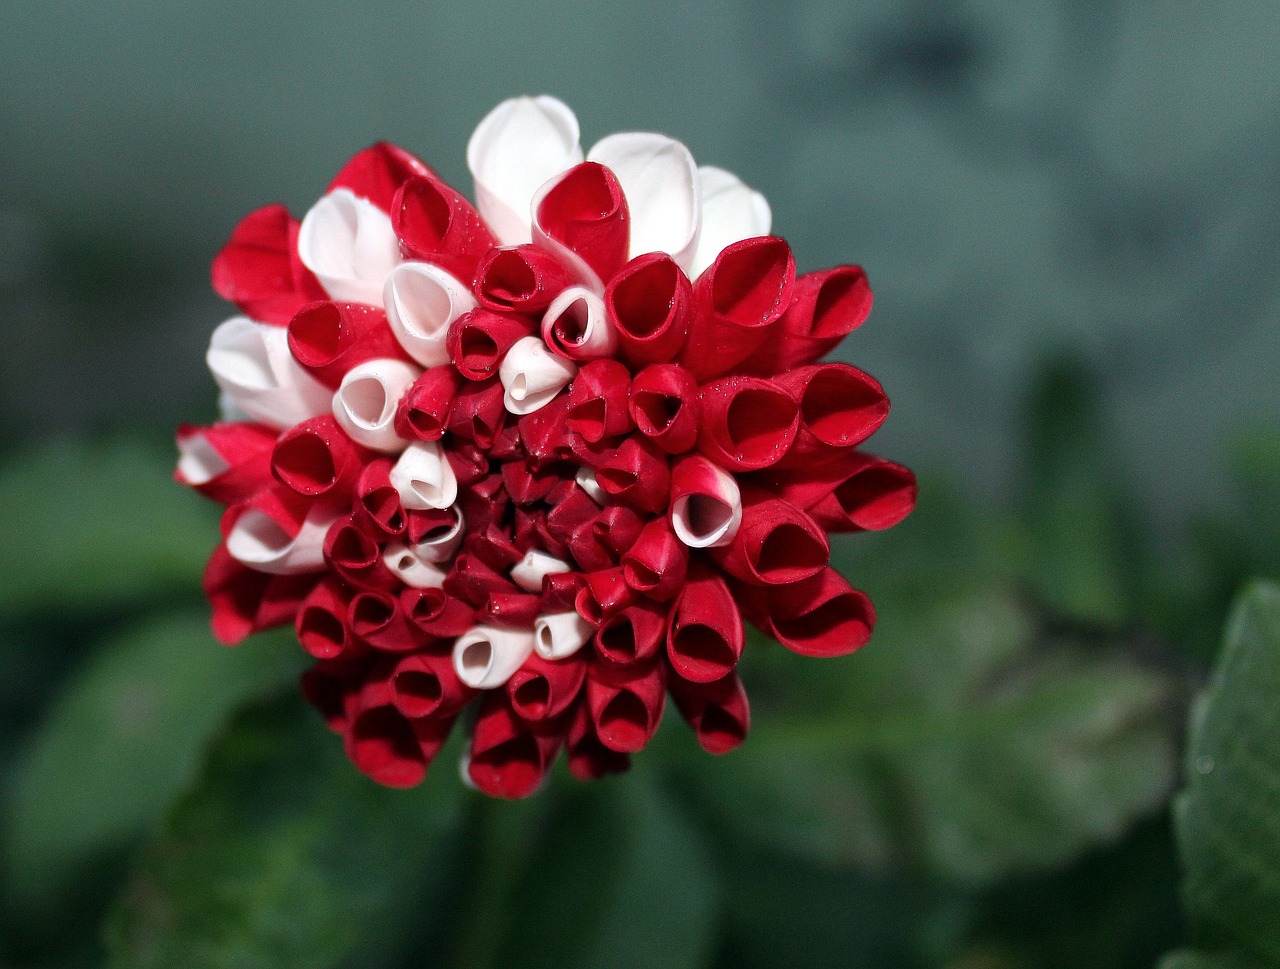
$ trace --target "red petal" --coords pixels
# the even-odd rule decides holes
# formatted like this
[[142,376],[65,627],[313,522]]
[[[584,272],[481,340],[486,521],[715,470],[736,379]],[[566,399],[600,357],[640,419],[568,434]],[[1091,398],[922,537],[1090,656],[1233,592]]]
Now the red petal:
[[727,573],[743,581],[757,585],[788,585],[816,575],[827,566],[830,558],[830,547],[826,534],[809,516],[786,501],[755,489],[745,489],[743,493],[743,515],[741,525],[729,546],[708,551]]
[[682,453],[693,447],[697,438],[699,422],[699,403],[698,388],[691,374],[681,366],[668,364],[654,364],[645,368],[635,377],[631,387],[630,413],[638,429],[662,450],[672,454]]
[[356,646],[347,626],[348,602],[340,584],[330,578],[318,583],[301,605],[296,618],[295,631],[301,645],[310,654],[320,659],[330,659],[345,654],[349,655]]
[[634,602],[635,595],[626,585],[620,567],[587,573],[582,576],[583,583],[575,602],[576,611],[588,622],[598,627],[608,618]]
[[431,588],[406,588],[400,594],[402,613],[420,630],[429,637],[452,638],[463,634],[476,624],[476,609],[465,602],[441,589]]
[[705,565],[697,564],[690,570],[690,577],[672,612],[667,638],[667,652],[673,668],[680,677],[696,682],[710,682],[724,677],[734,669],[745,645],[745,632],[739,608],[724,581]]
[[797,584],[770,590],[768,631],[786,647],[802,655],[820,657],[838,656],[853,652],[868,641],[875,622],[875,612],[869,599],[861,591],[855,589],[835,570],[828,568],[811,578]]
[[606,669],[601,666],[591,667],[586,684],[587,702],[598,738],[606,747],[621,753],[636,753],[646,745],[658,728],[665,705],[665,666],[659,662],[646,666],[635,665]]
[[679,359],[700,382],[725,374],[747,359],[765,342],[770,330],[790,304],[795,280],[795,265],[790,248],[783,239],[766,236],[741,240],[726,247],[698,280],[694,292],[694,312],[688,340]]
[[689,548],[675,536],[667,519],[659,518],[648,523],[630,549],[623,556],[621,562],[625,581],[633,589],[654,600],[665,602],[674,597],[684,584],[689,562]]
[[568,272],[553,255],[530,244],[490,250],[477,268],[475,279],[475,292],[480,305],[492,310],[526,312],[532,313],[545,309],[561,291],[574,282]]
[[595,473],[599,486],[614,499],[649,513],[657,513],[665,510],[670,489],[670,473],[665,455],[642,437],[632,436],[626,439],[609,458],[597,466]]
[[574,776],[581,780],[597,779],[612,774],[624,773],[630,769],[630,755],[612,750],[599,741],[587,704],[579,704],[574,708],[567,742],[569,767]]
[[339,188],[346,188],[358,196],[367,199],[385,212],[392,212],[392,201],[401,185],[410,178],[434,175],[429,168],[408,151],[386,142],[378,142],[356,154],[339,172],[329,187],[329,193]]
[[799,407],[800,427],[794,445],[783,462],[788,465],[804,464],[831,449],[853,447],[874,433],[884,421],[889,411],[889,402],[878,381],[859,370],[844,363],[829,363],[802,368],[775,378],[778,385],[793,395]]
[[740,745],[746,737],[750,723],[750,712],[746,693],[736,674],[732,673],[722,679],[706,683],[692,683],[678,678],[671,681],[670,686],[672,697],[681,713],[694,731],[700,745],[711,754],[724,754]]
[[389,472],[393,462],[387,459],[374,459],[366,466],[357,480],[355,488],[356,499],[353,520],[358,527],[381,539],[403,535],[406,525],[405,513],[397,490],[389,482]]
[[631,376],[626,367],[614,360],[600,359],[587,364],[578,371],[570,388],[568,410],[565,423],[568,428],[593,443],[628,433],[634,426],[629,410],[631,383]]
[[496,242],[482,218],[464,197],[436,177],[425,175],[405,181],[392,201],[390,210],[393,230],[401,242],[401,249],[407,257],[435,264],[463,282],[470,282],[481,258]]
[[[182,459],[174,473],[175,480],[224,505],[230,505],[242,502],[271,482],[270,456],[278,432],[262,425],[244,422],[228,422],[205,427],[181,425],[176,436],[181,452],[193,448],[208,449],[218,458],[216,462],[205,461],[206,471],[217,471],[202,481],[196,481],[184,473]],[[221,471],[216,469],[219,464],[224,466]]]
[[504,313],[478,308],[460,316],[450,325],[446,343],[452,363],[463,376],[470,380],[483,380],[497,375],[499,367],[508,350],[518,340],[535,332],[534,320],[521,314]]
[[587,664],[581,652],[562,660],[549,661],[534,653],[506,683],[505,688],[512,710],[521,718],[528,721],[542,721],[556,717],[568,709],[578,696],[586,676]]
[[228,242],[215,258],[212,265],[212,285],[219,295],[235,304],[247,315],[266,323],[284,326],[302,306],[313,300],[325,298],[326,294],[316,278],[299,262],[296,243],[299,225],[283,205],[269,205],[251,213],[236,226]]
[[698,440],[698,450],[713,462],[731,470],[756,470],[777,463],[787,452],[796,436],[799,425],[799,408],[791,393],[774,381],[762,378],[737,376],[720,379],[703,387],[701,393],[702,425]]
[[301,495],[313,497],[326,496],[330,498],[345,497],[353,491],[370,455],[366,450],[356,445],[342,430],[332,416],[326,415],[313,418],[291,428],[280,437],[271,454],[271,470],[276,480]]
[[373,648],[390,652],[402,653],[417,649],[425,644],[422,635],[403,612],[399,596],[388,592],[374,591],[364,591],[353,597],[348,607],[348,625],[354,635]]
[[497,377],[481,382],[468,381],[461,386],[450,414],[448,429],[458,440],[471,442],[483,450],[490,447],[504,427],[507,417],[507,412],[503,403],[503,386]]
[[664,643],[668,619],[666,607],[656,602],[636,602],[606,619],[596,632],[594,640],[598,654],[616,665],[628,665],[649,660],[656,656]]
[[403,716],[413,719],[428,717],[449,717],[459,711],[475,695],[475,691],[461,682],[454,669],[450,651],[432,651],[428,650],[405,656],[397,662],[391,680],[392,702]]
[[395,432],[404,439],[438,440],[442,437],[450,418],[455,399],[463,384],[463,379],[452,366],[442,365],[427,370],[420,376],[400,400],[395,419]]
[[511,799],[528,796],[537,789],[564,740],[564,728],[558,721],[536,726],[521,720],[512,712],[502,691],[490,691],[482,707],[474,729],[468,774],[481,791],[491,796]]
[[366,709],[352,717],[344,738],[347,755],[357,768],[376,782],[393,788],[408,788],[420,783],[425,776],[428,764],[413,727],[394,707],[387,705]]
[[801,467],[771,470],[763,483],[791,503],[806,510],[818,525],[829,532],[885,529],[901,521],[914,508],[917,492],[916,478],[909,469],[876,456],[856,451],[840,451],[825,461],[812,461]]
[[333,523],[326,535],[324,550],[325,560],[341,579],[358,589],[366,590],[391,590],[399,587],[401,581],[389,571],[382,559],[382,549],[378,543],[360,524],[353,515]]
[[303,306],[288,323],[289,348],[295,359],[320,382],[333,389],[338,388],[347,372],[357,365],[370,359],[391,358],[410,361],[390,328],[384,311],[380,308],[356,303],[340,303],[320,299]]
[[765,373],[781,373],[811,363],[832,350],[845,336],[862,325],[872,308],[872,293],[863,270],[856,266],[840,266],[803,275],[797,279],[791,304],[768,340],[748,362],[748,369]]
[[601,280],[609,280],[626,261],[629,244],[629,216],[626,200],[617,178],[608,168],[593,162],[583,162],[566,172],[541,200],[536,211],[536,224],[548,236],[582,258]]
[[621,359],[635,366],[669,362],[681,350],[687,338],[694,289],[685,275],[668,254],[656,252],[639,256],[627,264],[608,284],[604,296],[607,315],[617,335]]

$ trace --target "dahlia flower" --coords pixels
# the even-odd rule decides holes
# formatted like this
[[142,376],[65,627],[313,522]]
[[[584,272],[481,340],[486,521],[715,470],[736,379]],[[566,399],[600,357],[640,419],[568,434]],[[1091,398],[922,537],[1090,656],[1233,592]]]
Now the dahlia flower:
[[518,798],[536,790],[561,748],[579,779],[624,770],[656,731],[669,695],[705,750],[723,754],[743,741],[749,725],[748,701],[735,670],[744,648],[744,619],[800,655],[848,654],[868,640],[875,618],[870,601],[830,567],[828,533],[887,528],[912,509],[916,485],[910,470],[860,449],[889,412],[882,386],[860,369],[819,359],[866,319],[873,298],[861,268],[846,265],[798,276],[788,244],[771,234],[766,200],[723,169],[697,166],[681,142],[650,133],[612,134],[584,154],[574,114],[546,96],[506,100],[481,121],[468,146],[474,206],[407,151],[382,142],[354,156],[300,223],[278,204],[245,217],[212,265],[213,287],[241,311],[214,331],[207,361],[222,394],[222,421],[179,429],[177,479],[227,507],[204,581],[217,637],[231,644],[264,627],[290,623],[315,662],[301,684],[359,770],[386,786],[417,784],[460,717],[470,735],[463,775],[487,795]]

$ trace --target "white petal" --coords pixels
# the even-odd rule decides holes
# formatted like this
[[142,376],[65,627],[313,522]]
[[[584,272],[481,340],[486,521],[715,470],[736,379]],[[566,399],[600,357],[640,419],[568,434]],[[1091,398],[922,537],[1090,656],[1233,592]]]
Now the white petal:
[[536,190],[551,177],[583,161],[577,118],[569,108],[557,99],[544,95],[536,97],[518,97],[502,102],[479,123],[468,144],[467,161],[475,181],[477,208],[502,244],[517,244],[531,242],[531,203]]
[[520,667],[533,652],[534,636],[533,631],[478,625],[459,637],[454,646],[453,657],[454,668],[462,682],[475,689],[490,689],[503,685]]
[[177,466],[177,471],[183,484],[190,486],[203,485],[229,469],[230,465],[211,445],[203,432],[198,432],[178,438],[177,443],[180,457]]
[[394,420],[399,401],[421,373],[418,369],[403,361],[389,358],[367,360],[348,371],[332,399],[332,411],[337,421],[353,440],[367,448],[389,453],[399,452],[409,443],[397,435],[394,429]]
[[608,495],[599,484],[593,470],[583,465],[575,474],[575,481],[588,495],[593,501],[602,506],[608,503]]
[[680,142],[660,134],[629,132],[608,136],[593,147],[587,157],[610,168],[618,178],[627,200],[630,215],[631,257],[654,251],[667,252],[683,268],[688,269],[696,247],[700,224],[700,181],[695,163],[687,148]]
[[572,380],[578,369],[573,363],[552,353],[538,336],[528,336],[520,339],[509,349],[499,369],[499,377],[505,389],[504,405],[509,412],[520,415],[531,413],[548,403]]
[[584,287],[574,286],[562,291],[552,302],[543,315],[542,328],[543,341],[550,347],[555,347],[551,337],[553,328],[563,319],[565,325],[561,328],[568,334],[581,334],[576,343],[566,344],[574,360],[595,359],[612,355],[617,346],[617,335],[608,319],[603,298]]
[[714,468],[716,479],[715,494],[700,494],[682,495],[672,503],[670,513],[673,530],[678,538],[686,545],[693,548],[721,547],[729,544],[737,533],[742,519],[742,505],[739,487],[733,476],[721,468]]
[[459,548],[463,540],[465,523],[460,509],[453,505],[451,509],[455,520],[452,526],[432,535],[413,546],[412,552],[424,561],[434,563],[447,562]]
[[727,246],[743,239],[768,235],[771,227],[771,210],[764,196],[748,187],[732,173],[712,166],[704,166],[698,169],[701,181],[701,230],[690,273],[690,278],[695,279],[714,262],[717,255]]
[[541,592],[545,575],[571,572],[571,567],[566,563],[546,553],[531,548],[522,559],[511,568],[510,575],[513,582],[523,590],[531,592]]
[[224,422],[246,422],[253,421],[251,417],[238,407],[228,394],[221,392],[218,399],[218,407],[219,419]]
[[328,412],[331,392],[304,370],[290,354],[286,328],[258,323],[244,316],[237,316],[226,321],[214,331],[206,358],[209,368],[225,397],[249,419],[282,429]]
[[308,211],[301,224],[297,245],[300,259],[316,276],[326,291],[335,300],[356,302],[380,306],[385,278],[400,261],[400,249],[388,215],[372,203],[347,189],[337,189],[322,198]]
[[436,565],[424,560],[403,544],[393,544],[386,547],[383,554],[383,560],[389,570],[407,585],[416,588],[442,588],[446,573]]
[[420,262],[405,262],[394,268],[386,278],[383,297],[389,324],[398,341],[408,354],[426,368],[449,363],[446,339],[450,323],[476,307],[476,302],[465,285],[447,272],[431,264]]
[[326,534],[338,515],[331,509],[312,509],[295,536],[291,539],[285,530],[264,512],[251,508],[241,514],[226,538],[227,551],[238,561],[257,571],[273,574],[296,574],[320,570],[325,567],[323,547]]
[[534,628],[535,649],[542,658],[553,661],[565,658],[574,654],[589,640],[595,629],[576,612],[564,612],[539,616],[535,619]]
[[389,473],[390,483],[400,495],[402,505],[409,510],[443,509],[452,506],[457,499],[458,487],[456,476],[438,441],[415,441],[407,447]]

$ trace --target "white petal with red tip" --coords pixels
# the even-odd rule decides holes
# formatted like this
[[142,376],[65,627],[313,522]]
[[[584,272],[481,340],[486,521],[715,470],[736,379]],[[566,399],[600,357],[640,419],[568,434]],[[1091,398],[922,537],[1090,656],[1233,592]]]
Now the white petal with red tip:
[[453,657],[454,668],[463,683],[475,689],[492,689],[502,685],[519,669],[532,653],[534,648],[534,635],[531,631],[479,625],[459,637],[454,646]]
[[687,271],[690,266],[697,243],[701,219],[700,180],[692,155],[682,143],[661,134],[629,132],[606,136],[591,149],[588,158],[611,169],[621,184],[631,216],[631,257],[654,251],[666,252]]
[[708,462],[706,466],[710,471],[712,480],[696,493],[673,495],[670,514],[673,531],[682,542],[692,548],[721,547],[730,544],[742,522],[742,504],[740,490],[733,476]]
[[701,230],[690,273],[691,279],[696,279],[715,259],[726,246],[743,239],[768,235],[771,228],[771,210],[764,196],[748,187],[735,174],[709,165],[698,169],[701,185]]
[[583,161],[578,122],[572,111],[558,99],[544,96],[512,98],[499,104],[479,123],[468,144],[467,161],[475,181],[477,208],[502,244],[519,244],[531,241],[531,204],[536,191],[546,180]]
[[612,355],[617,348],[617,336],[608,319],[603,299],[585,287],[575,286],[564,290],[555,298],[543,314],[542,329],[543,341],[555,350],[559,350],[558,342],[553,342],[553,332],[558,329],[562,332],[573,334],[573,341],[566,345],[571,358],[577,360],[595,359]]
[[250,508],[241,514],[226,537],[226,547],[231,556],[250,568],[261,572],[273,574],[296,574],[320,570],[325,567],[323,549],[326,533],[338,516],[330,509],[313,510],[304,521],[296,535],[291,537],[273,518],[258,509]]
[[438,267],[424,262],[405,262],[394,268],[386,278],[383,294],[388,322],[397,340],[407,353],[425,368],[450,363],[446,340],[450,323],[476,307],[476,302],[465,284]]
[[304,265],[311,270],[333,299],[381,306],[385,278],[401,260],[399,244],[388,215],[368,200],[359,197],[347,189],[336,189],[318,201],[303,218],[298,237],[298,254]]
[[209,368],[225,398],[246,418],[281,430],[328,411],[331,392],[307,373],[294,359],[289,351],[286,328],[258,323],[242,315],[226,320],[214,331],[206,358]]

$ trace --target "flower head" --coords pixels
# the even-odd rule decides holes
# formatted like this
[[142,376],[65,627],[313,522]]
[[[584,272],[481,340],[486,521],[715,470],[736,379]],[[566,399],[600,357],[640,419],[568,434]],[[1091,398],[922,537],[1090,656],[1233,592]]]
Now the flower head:
[[380,143],[355,156],[299,224],[280,206],[267,206],[244,219],[213,263],[214,288],[241,311],[214,332],[207,361],[223,394],[224,421],[179,429],[178,479],[228,507],[205,578],[216,635],[232,643],[263,627],[293,622],[300,644],[317,660],[301,684],[362,772],[392,787],[418,783],[464,709],[474,709],[466,774],[486,794],[517,798],[535,790],[561,748],[579,778],[621,771],[655,733],[669,695],[706,750],[722,754],[742,742],[749,724],[747,698],[734,670],[745,648],[744,619],[801,655],[832,656],[854,651],[869,637],[875,617],[869,600],[829,566],[828,533],[887,528],[910,512],[916,493],[911,471],[860,449],[889,412],[880,384],[852,365],[817,361],[867,318],[872,295],[861,269],[848,265],[798,276],[789,246],[770,233],[770,206],[730,172],[696,165],[683,144],[655,133],[612,134],[584,154],[574,114],[553,97],[506,100],[481,122],[468,147],[475,206],[404,150]]

